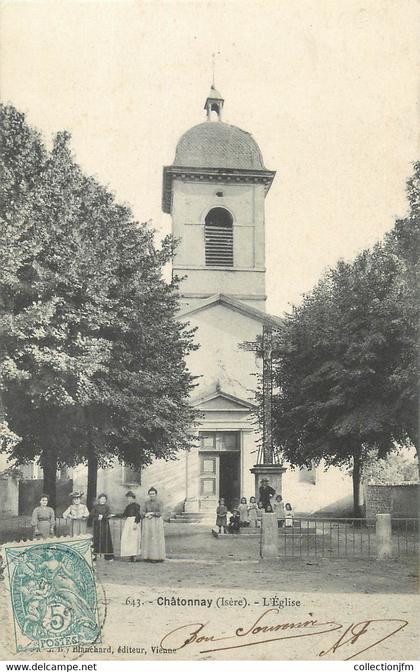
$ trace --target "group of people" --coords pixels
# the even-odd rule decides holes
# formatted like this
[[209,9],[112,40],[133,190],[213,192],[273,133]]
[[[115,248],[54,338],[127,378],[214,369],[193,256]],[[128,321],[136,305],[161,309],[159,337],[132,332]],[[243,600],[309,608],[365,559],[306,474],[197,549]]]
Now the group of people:
[[238,508],[233,508],[230,514],[223,498],[220,499],[216,512],[216,526],[220,535],[222,531],[231,534],[239,533],[241,527],[261,527],[262,513],[271,513],[276,515],[278,527],[293,527],[293,508],[289,502],[284,503],[281,494],[275,495],[275,491],[269,484],[268,479],[263,478],[259,490],[259,498],[258,503],[255,496],[251,496],[248,503],[246,498],[242,497]]
[[[72,504],[63,512],[63,517],[69,521],[71,526],[71,535],[75,536],[86,533],[89,520],[93,525],[93,535],[94,561],[97,555],[101,555],[107,560],[113,560],[114,552],[109,519],[115,517],[123,518],[124,522],[121,538],[120,556],[130,558],[132,562],[139,558],[153,562],[163,561],[165,557],[165,546],[162,503],[157,498],[157,490],[152,486],[148,491],[148,499],[142,504],[137,503],[135,493],[131,491],[126,493],[127,505],[122,514],[113,514],[108,503],[108,498],[105,493],[101,493],[91,511],[81,501],[83,493],[76,491],[71,494]],[[47,538],[54,535],[55,521],[55,514],[53,508],[49,506],[48,496],[44,494],[40,499],[40,505],[34,509],[32,516],[32,525],[35,537]]]

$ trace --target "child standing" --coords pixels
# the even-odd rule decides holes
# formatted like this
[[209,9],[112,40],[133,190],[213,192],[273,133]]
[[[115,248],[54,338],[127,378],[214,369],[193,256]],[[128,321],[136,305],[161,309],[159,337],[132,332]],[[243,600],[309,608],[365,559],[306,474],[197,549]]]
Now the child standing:
[[292,507],[290,503],[286,503],[285,506],[285,526],[288,527],[293,527],[293,520],[294,516]]
[[248,516],[249,522],[252,527],[256,527],[258,526],[257,522],[257,514],[258,508],[255,497],[251,496],[248,508]]
[[247,501],[245,497],[242,497],[240,503],[239,507],[240,521],[240,527],[248,527],[249,525],[249,521],[248,508]]
[[228,530],[230,534],[238,534],[240,530],[240,513],[238,509],[233,509],[229,524]]
[[262,521],[262,514],[264,513],[265,509],[263,504],[264,503],[260,501],[258,502],[257,511],[257,527],[261,527]]
[[284,527],[283,526],[285,518],[285,510],[283,501],[281,495],[277,495],[274,502],[273,506],[273,510],[276,514],[277,516],[277,520],[278,528]]
[[227,515],[228,511],[225,505],[225,501],[223,497],[219,500],[219,504],[216,510],[216,525],[219,529],[219,535],[223,526],[224,535],[227,533]]

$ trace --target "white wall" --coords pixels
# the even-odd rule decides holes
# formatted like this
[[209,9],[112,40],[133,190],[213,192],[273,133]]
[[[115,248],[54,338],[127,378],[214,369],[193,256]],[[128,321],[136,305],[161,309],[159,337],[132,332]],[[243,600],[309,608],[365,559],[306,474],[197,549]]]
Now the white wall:
[[339,517],[346,514],[351,514],[353,509],[352,488],[352,480],[350,476],[336,467],[330,467],[326,472],[321,464],[316,470],[316,484],[301,482],[299,476],[299,470],[288,469],[283,476],[283,498],[285,502],[289,501],[296,512],[308,514],[318,513],[333,514]]
[[193,374],[202,376],[198,381],[198,386],[193,393],[194,399],[214,390],[219,382],[222,391],[245,400],[253,400],[253,391],[256,387],[257,380],[254,374],[260,363],[257,359],[254,352],[244,351],[239,344],[243,342],[253,342],[262,331],[262,325],[254,319],[232,310],[221,304],[216,304],[186,318],[192,327],[198,327],[195,337],[195,342],[200,345],[198,350],[191,353],[188,359],[188,366]]

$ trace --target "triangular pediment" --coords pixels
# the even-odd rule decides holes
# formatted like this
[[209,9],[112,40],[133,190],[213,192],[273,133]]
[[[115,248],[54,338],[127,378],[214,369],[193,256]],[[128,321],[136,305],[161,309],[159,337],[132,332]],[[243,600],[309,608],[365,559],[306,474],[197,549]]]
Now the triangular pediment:
[[243,302],[223,294],[216,294],[203,300],[197,305],[191,308],[182,309],[179,313],[179,317],[190,316],[204,310],[208,310],[217,305],[221,305],[226,308],[242,314],[261,323],[274,327],[280,327],[283,322],[279,317],[266,313]]
[[256,406],[252,403],[221,391],[217,391],[209,395],[200,398],[192,402],[192,405],[203,412],[215,412],[219,411],[236,412],[240,412],[242,413],[251,411]]

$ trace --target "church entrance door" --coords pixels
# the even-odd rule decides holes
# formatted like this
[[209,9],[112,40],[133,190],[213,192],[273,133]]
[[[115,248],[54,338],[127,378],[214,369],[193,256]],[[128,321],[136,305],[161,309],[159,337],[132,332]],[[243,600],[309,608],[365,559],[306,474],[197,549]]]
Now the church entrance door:
[[219,479],[219,490],[220,498],[223,497],[226,505],[230,511],[239,504],[240,498],[240,452],[227,452],[220,454]]
[[201,510],[215,510],[218,500],[223,497],[226,505],[230,510],[239,503],[240,493],[240,437],[239,432],[200,432],[201,443],[200,452],[200,478],[199,497]]

